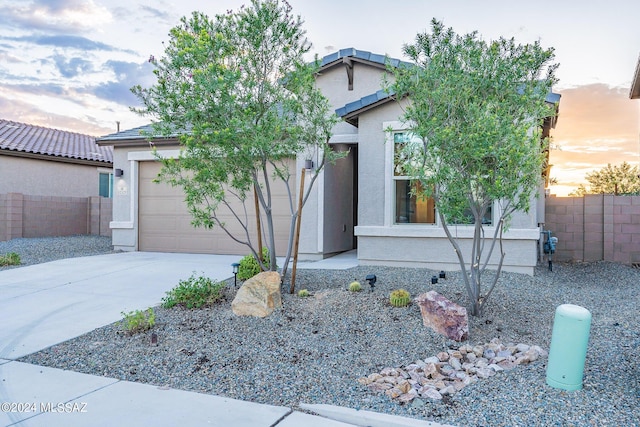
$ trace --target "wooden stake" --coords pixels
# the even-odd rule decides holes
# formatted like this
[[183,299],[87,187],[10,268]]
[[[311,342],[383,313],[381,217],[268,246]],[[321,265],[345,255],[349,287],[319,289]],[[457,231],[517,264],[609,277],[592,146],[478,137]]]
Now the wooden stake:
[[263,257],[262,244],[261,225],[260,216],[259,201],[257,191],[257,184],[254,184],[254,201],[256,217],[257,232],[258,242],[258,256],[261,262],[259,263],[260,267],[260,271],[264,271],[262,266],[262,262],[264,261]]
[[299,243],[299,239],[301,224],[302,204],[303,202],[304,190],[305,170],[304,167],[301,171],[300,185],[300,189],[297,220],[296,228],[294,240],[294,255],[292,271],[292,275],[290,289],[290,294],[293,294],[295,290],[295,283],[296,273],[298,254]]

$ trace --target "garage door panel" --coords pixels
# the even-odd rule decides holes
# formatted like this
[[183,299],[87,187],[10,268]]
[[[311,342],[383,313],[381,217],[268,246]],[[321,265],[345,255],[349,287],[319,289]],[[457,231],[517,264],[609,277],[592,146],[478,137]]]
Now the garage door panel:
[[170,232],[174,232],[179,231],[179,226],[178,226],[176,218],[166,217],[160,217],[155,216],[151,217],[146,217],[144,223],[140,227],[141,232],[151,232],[155,234],[166,234]]
[[[182,189],[165,183],[153,183],[162,165],[157,162],[139,162],[139,202],[138,206],[139,240],[139,250],[146,251],[179,252],[190,253],[235,254],[244,255],[249,252],[247,247],[234,241],[222,230],[217,226],[212,229],[196,228],[191,224],[192,218],[187,209]],[[284,185],[274,185],[271,187],[273,194],[273,212],[276,237],[276,247],[279,253],[283,255],[287,245],[290,219],[289,202]],[[244,238],[244,231],[230,211],[221,208],[219,216],[233,234]],[[251,238],[255,245],[257,240],[255,228],[255,215],[253,211],[253,199],[247,201],[247,218]],[[233,205],[237,213],[244,219],[244,208],[238,200]]]

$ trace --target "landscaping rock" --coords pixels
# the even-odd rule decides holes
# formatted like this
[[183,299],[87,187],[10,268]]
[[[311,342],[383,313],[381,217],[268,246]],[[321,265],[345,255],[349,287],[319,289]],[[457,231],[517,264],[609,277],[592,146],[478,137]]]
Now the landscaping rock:
[[450,301],[443,296],[434,291],[430,291],[417,297],[416,301],[420,308],[423,320],[423,324],[428,327],[452,340],[460,342],[466,340],[469,332],[467,310],[463,307],[456,304]]
[[280,308],[282,304],[280,287],[281,283],[281,277],[279,273],[270,271],[271,272],[262,272],[244,282],[244,283],[238,291],[232,303],[232,310],[234,314],[241,316],[265,317],[272,313],[276,308]]
[[[494,353],[502,354],[506,356],[489,359],[477,357],[476,353],[469,348],[461,347],[462,351],[440,352],[438,356],[442,358],[443,354],[447,354],[451,356],[448,361],[428,362],[417,361],[408,365],[404,368],[387,367],[376,373],[357,379],[359,383],[368,387],[373,392],[384,392],[391,399],[400,403],[407,403],[416,398],[438,400],[445,396],[449,396],[461,391],[464,387],[481,379],[487,379],[503,371],[513,369],[519,365],[532,362],[541,357],[546,357],[547,352],[538,346],[508,344],[504,345],[497,339],[493,339],[491,343],[495,349]],[[527,358],[518,352],[518,348],[522,349],[527,348]],[[488,346],[475,346],[476,351],[482,349]],[[385,389],[380,384],[388,384]],[[405,380],[406,375],[411,379]]]

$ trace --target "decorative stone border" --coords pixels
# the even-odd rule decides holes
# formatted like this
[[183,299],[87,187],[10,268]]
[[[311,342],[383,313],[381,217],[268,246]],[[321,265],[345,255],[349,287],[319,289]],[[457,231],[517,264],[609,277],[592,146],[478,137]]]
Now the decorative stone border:
[[500,339],[492,339],[489,344],[477,345],[466,344],[457,349],[449,349],[440,353],[436,356],[417,361],[402,368],[385,368],[379,373],[374,373],[356,380],[361,384],[376,392],[383,392],[392,399],[402,403],[408,403],[418,397],[438,400],[447,395],[452,395],[480,379],[486,379],[501,371],[515,369],[518,365],[529,363],[548,355],[547,351],[536,345],[518,344],[509,343],[503,345]]

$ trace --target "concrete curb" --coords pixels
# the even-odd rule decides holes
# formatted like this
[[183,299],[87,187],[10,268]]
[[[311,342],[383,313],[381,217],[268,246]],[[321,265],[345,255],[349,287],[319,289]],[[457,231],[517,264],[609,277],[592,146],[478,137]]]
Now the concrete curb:
[[301,403],[299,407],[324,417],[362,427],[456,427],[454,426],[441,424],[433,422],[401,417],[369,411],[359,410],[324,404],[305,404]]

